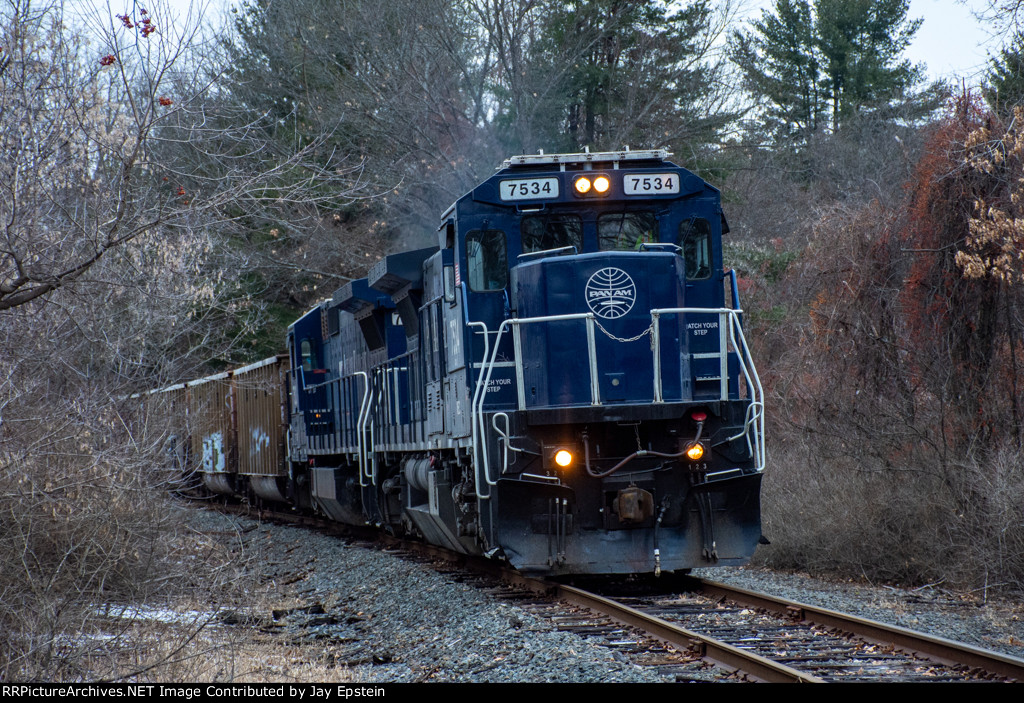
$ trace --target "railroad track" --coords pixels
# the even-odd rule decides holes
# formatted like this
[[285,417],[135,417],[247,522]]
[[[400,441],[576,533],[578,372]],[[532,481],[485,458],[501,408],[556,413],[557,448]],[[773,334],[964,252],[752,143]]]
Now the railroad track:
[[[307,517],[261,512],[259,517],[349,534],[368,547],[371,539],[385,542],[398,556],[433,562],[459,580],[476,578],[498,598],[505,598],[550,619],[556,627],[590,637],[597,636],[634,657],[645,654],[673,667],[671,649],[683,653],[682,660],[700,658],[725,670],[730,677],[769,682],[939,682],[993,680],[1024,682],[1024,660],[886,624],[698,578],[668,578],[655,582],[658,592],[642,594],[621,584],[604,583],[593,592],[575,586],[527,577],[492,561],[471,559],[426,544],[391,538]],[[669,646],[669,650],[652,651],[651,638]]]
[[[849,682],[955,682],[987,680],[1024,682],[1024,660],[880,622],[759,593],[713,581],[688,577],[664,580],[664,592],[645,596],[602,587],[604,595],[571,585],[528,577],[491,562],[469,560],[426,545],[402,543],[401,550],[458,563],[448,567],[453,574],[468,570],[500,580],[516,588],[586,610],[573,613],[532,600],[521,605],[549,618],[560,629],[603,638],[616,647],[639,640],[621,629],[622,625],[690,656],[695,655],[727,671],[730,676],[765,682],[808,683]],[[494,596],[508,598],[511,594],[493,590]]]
[[[982,680],[1024,682],[1024,660],[900,627],[752,591],[709,580],[687,577],[665,579],[663,592],[643,596],[602,587],[603,594],[566,584],[528,577],[488,561],[478,562],[455,556],[459,569],[466,568],[495,577],[509,584],[585,609],[588,613],[569,614],[556,612],[548,616],[559,628],[616,642],[623,642],[623,630],[610,626],[608,621],[631,629],[727,670],[733,676],[743,676],[752,681],[798,683],[859,682],[957,682]],[[427,546],[426,551],[432,558],[453,559],[443,550]]]
[[815,683],[838,682],[942,682],[987,680],[1024,681],[1024,660],[879,622],[700,579],[687,579],[681,593],[640,596],[605,596],[568,585],[547,584],[559,598],[645,632],[672,646],[698,652],[703,658],[719,666],[745,673],[748,678],[759,681]]

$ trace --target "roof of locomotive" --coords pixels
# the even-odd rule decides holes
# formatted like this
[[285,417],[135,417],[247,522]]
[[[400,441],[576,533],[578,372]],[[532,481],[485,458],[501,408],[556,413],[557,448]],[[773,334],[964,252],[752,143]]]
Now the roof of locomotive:
[[[569,184],[585,172],[599,172],[609,176],[613,173],[663,178],[677,173],[669,189],[646,190],[642,192],[626,190],[624,183],[617,182],[604,196],[611,200],[671,200],[691,197],[703,193],[720,198],[720,191],[692,172],[668,160],[671,155],[666,149],[625,150],[611,152],[586,152],[574,154],[543,154],[514,156],[506,160],[497,171],[454,202],[441,216],[441,229],[457,210],[478,205],[525,208],[580,204],[588,200],[596,203],[599,199],[572,193]],[[526,194],[526,188],[531,188],[533,194]]]
[[498,170],[509,169],[524,166],[532,168],[544,165],[557,165],[561,166],[609,163],[615,165],[621,162],[652,161],[665,162],[672,154],[665,149],[631,150],[628,147],[620,151],[608,152],[593,152],[587,151],[580,153],[543,154],[543,150],[535,155],[524,155],[514,156],[506,159]]
[[507,184],[509,177],[540,179],[560,177],[560,173],[585,171],[626,172],[637,170],[661,169],[665,172],[673,171],[679,173],[680,187],[662,194],[653,193],[648,196],[657,199],[688,197],[703,192],[719,194],[719,190],[692,172],[668,160],[673,155],[664,149],[631,150],[627,148],[620,151],[544,154],[518,155],[506,159],[496,172],[459,198],[442,214],[440,230],[453,215],[460,203],[474,202],[505,206],[532,206],[531,203],[570,203],[575,201],[563,191],[556,191],[554,195],[536,198],[500,198],[497,193],[498,184],[504,179]]

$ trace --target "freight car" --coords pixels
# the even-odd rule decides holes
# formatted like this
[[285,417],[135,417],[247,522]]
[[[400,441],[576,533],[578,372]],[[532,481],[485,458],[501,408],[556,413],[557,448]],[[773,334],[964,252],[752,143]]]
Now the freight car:
[[239,368],[134,396],[142,401],[143,418],[151,422],[160,422],[167,435],[166,450],[169,463],[178,476],[171,484],[184,494],[196,496],[198,488],[214,494],[233,496],[251,493],[256,497],[273,502],[286,502],[284,474],[288,417],[288,355],[279,355]]
[[735,275],[723,269],[721,237],[728,230],[718,190],[672,161],[664,150],[517,156],[451,206],[441,217],[437,246],[385,256],[363,278],[350,282],[289,326],[286,356],[175,388],[193,420],[191,449],[209,489],[230,494],[248,489],[263,497],[321,513],[335,520],[416,536],[460,552],[498,557],[525,571],[554,575],[678,571],[700,566],[744,564],[761,538],[759,492],[765,463],[762,390],[745,341]]

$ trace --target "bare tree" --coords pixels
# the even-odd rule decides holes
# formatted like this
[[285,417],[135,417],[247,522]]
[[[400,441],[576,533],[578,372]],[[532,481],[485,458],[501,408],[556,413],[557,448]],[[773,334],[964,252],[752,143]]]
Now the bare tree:
[[[266,115],[251,115],[226,127],[226,120],[214,121],[209,113],[209,96],[220,89],[223,71],[203,60],[214,53],[203,37],[204,16],[197,12],[180,23],[136,3],[123,15],[100,9],[89,19],[90,41],[70,26],[60,1],[5,0],[0,31],[0,144],[6,157],[0,168],[0,311],[21,305],[79,279],[102,258],[145,233],[187,227],[221,225],[256,209],[298,207],[315,210],[318,202],[343,198],[357,189],[358,163],[309,158],[317,143],[271,158],[257,128]],[[214,174],[179,164],[196,163],[180,157],[190,150],[227,167]]]
[[803,250],[764,298],[772,310],[746,308],[764,350],[774,352],[765,381],[775,401],[776,472],[765,481],[765,504],[779,563],[910,581],[1020,586],[1024,581],[1024,529],[1007,515],[1020,514],[1022,477],[1021,322],[1021,176],[1024,171],[1024,138],[985,111],[980,101],[964,98],[953,112],[925,132],[923,146],[900,190],[864,203],[854,190],[815,222]]
[[991,23],[994,27],[994,34],[999,33],[1008,34],[1014,31],[1020,31],[1024,23],[1024,0],[987,0],[983,9],[975,13],[981,20]]
[[250,290],[249,254],[226,240],[226,233],[242,231],[253,217],[321,221],[327,204],[360,197],[359,158],[314,158],[318,140],[291,149],[265,139],[268,114],[227,113],[213,98],[225,88],[214,45],[204,41],[200,14],[178,24],[139,3],[74,17],[60,0],[0,0],[0,224],[0,563],[0,680],[111,679],[155,663],[151,657],[127,670],[118,655],[132,627],[109,631],[96,609],[202,584],[202,565],[175,551],[184,530],[165,494],[171,478],[163,452],[167,427],[129,423],[129,393],[199,373],[209,363],[249,357],[248,345],[265,317],[264,305]]

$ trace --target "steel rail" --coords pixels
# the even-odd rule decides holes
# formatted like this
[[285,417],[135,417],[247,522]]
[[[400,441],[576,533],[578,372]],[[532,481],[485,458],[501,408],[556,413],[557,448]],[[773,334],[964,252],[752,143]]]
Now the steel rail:
[[781,683],[825,683],[822,679],[705,635],[691,631],[617,602],[572,586],[560,584],[546,584],[553,588],[555,596],[570,603],[596,611],[619,623],[639,629],[662,641],[684,650],[696,651],[703,659],[723,667],[741,670],[754,679],[766,682]]
[[1020,682],[1024,682],[1024,660],[1008,655],[987,650],[893,625],[752,591],[722,583],[701,579],[695,579],[704,595],[727,599],[744,606],[762,609],[820,626],[841,630],[875,643],[891,644],[909,653],[916,654],[945,665],[963,665]]

